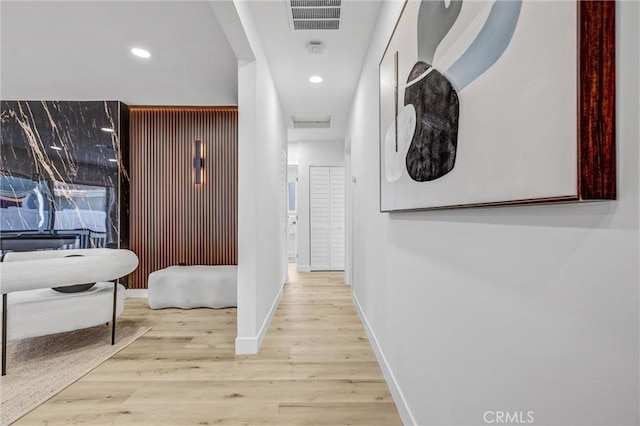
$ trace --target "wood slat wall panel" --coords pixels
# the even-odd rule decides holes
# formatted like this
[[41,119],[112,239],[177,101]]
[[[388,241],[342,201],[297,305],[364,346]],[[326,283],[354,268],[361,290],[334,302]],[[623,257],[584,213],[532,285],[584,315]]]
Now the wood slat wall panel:
[[[130,276],[129,288],[147,288],[147,276],[153,271],[181,263],[195,265],[237,264],[237,107],[190,108],[170,107],[131,107],[130,112],[130,215],[130,248],[138,255],[140,262],[138,269]],[[194,156],[196,140],[201,140],[204,163],[203,184],[195,184]]]

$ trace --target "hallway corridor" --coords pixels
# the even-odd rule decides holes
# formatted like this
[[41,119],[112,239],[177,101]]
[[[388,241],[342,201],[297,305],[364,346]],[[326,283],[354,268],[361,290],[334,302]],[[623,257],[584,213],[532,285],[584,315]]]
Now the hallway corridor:
[[167,424],[176,425],[199,424],[268,424],[385,425],[402,424],[351,300],[348,287],[343,284],[343,273],[297,273],[290,271],[290,284],[286,286],[281,303],[258,355],[235,356],[236,309],[214,310],[207,309],[187,310],[171,309],[152,311],[147,308],[146,299],[127,299],[124,315],[118,324],[152,327],[147,334],[56,396],[20,420],[17,424]]

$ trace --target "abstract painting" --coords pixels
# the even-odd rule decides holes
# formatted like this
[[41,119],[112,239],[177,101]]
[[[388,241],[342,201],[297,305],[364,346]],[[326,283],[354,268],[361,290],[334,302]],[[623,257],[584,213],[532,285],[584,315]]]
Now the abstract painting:
[[[614,92],[613,2],[595,2],[504,0],[407,0],[380,63],[380,210],[389,211],[615,198],[614,124],[593,116],[595,109],[605,117],[614,116],[610,105]],[[588,46],[594,58],[585,58],[575,46]],[[598,16],[610,25],[593,25]],[[598,51],[605,55],[606,63],[597,61]]]

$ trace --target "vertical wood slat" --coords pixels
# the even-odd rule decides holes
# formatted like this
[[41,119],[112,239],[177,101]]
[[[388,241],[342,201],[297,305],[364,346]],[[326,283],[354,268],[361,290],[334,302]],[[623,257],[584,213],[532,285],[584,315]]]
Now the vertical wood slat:
[[[130,197],[130,247],[140,258],[140,266],[130,277],[129,288],[146,288],[148,275],[152,272],[179,263],[209,265],[237,263],[237,107],[205,107],[199,108],[163,107],[130,107]],[[201,140],[204,160],[203,184],[194,184],[195,172],[194,168],[195,140]]]

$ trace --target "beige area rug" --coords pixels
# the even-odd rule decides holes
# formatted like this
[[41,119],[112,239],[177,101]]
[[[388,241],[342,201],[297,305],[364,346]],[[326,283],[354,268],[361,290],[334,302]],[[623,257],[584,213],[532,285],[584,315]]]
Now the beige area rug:
[[1,425],[9,425],[73,383],[149,331],[149,328],[116,326],[116,345],[110,345],[111,327],[103,325],[76,331],[9,342],[7,350],[7,375],[0,378],[1,412]]

